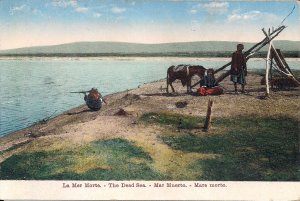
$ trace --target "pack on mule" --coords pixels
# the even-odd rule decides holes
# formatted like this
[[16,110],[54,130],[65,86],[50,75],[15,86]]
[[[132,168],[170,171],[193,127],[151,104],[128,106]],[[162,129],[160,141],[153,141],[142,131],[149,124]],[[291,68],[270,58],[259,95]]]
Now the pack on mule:
[[179,79],[181,82],[183,86],[187,85],[187,93],[191,92],[191,78],[195,75],[197,75],[202,79],[205,74],[206,69],[202,66],[198,65],[185,65],[181,64],[181,65],[174,66],[170,66],[167,71],[167,93],[169,93],[169,85],[170,85],[173,92],[175,92],[174,88],[172,84],[176,79]]

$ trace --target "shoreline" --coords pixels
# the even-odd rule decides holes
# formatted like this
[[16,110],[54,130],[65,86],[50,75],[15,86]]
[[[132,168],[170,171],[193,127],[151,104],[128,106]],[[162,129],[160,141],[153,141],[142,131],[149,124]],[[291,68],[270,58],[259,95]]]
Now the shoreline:
[[[0,136],[0,142],[2,138],[4,138],[9,135],[15,135],[13,134],[18,133],[27,130],[36,126],[43,123],[40,122],[44,122],[43,121],[48,118],[46,116],[45,118],[38,121],[34,123],[33,124],[21,129],[9,133],[3,134],[5,135]],[[79,110],[83,108],[87,107],[86,104],[82,104],[78,106],[67,110],[62,112],[63,113],[56,115],[58,116],[51,117],[51,118],[46,121],[48,122],[50,120],[63,115],[66,113],[67,113],[71,112],[75,110]],[[138,87],[121,91],[112,93],[104,96],[102,96],[106,99],[112,96],[120,94],[126,93],[135,89],[139,88],[141,85],[138,86]],[[151,81],[143,84],[142,85],[154,83],[163,81],[165,79],[160,79],[158,80]],[[1,149],[0,147],[0,151],[1,153]]]
[[[27,131],[38,128],[41,125],[46,124],[51,121],[57,118],[60,118],[65,115],[69,113],[70,113],[83,110],[87,106],[84,104],[82,104],[78,106],[65,111],[58,115],[47,120],[45,124],[45,121],[43,124],[43,120],[47,119],[47,117],[29,126],[19,130],[8,133],[2,136],[0,136],[0,144],[2,139],[11,138],[9,137],[16,138],[12,136],[19,136],[20,138],[20,134],[25,136]],[[108,99],[112,97],[127,94],[140,88],[146,85],[149,85],[157,83],[165,82],[165,78],[157,80],[156,80],[142,84],[135,88],[125,90],[105,95],[104,98]],[[260,69],[253,69],[252,71],[248,71],[252,74],[254,74],[257,76],[261,76],[258,74],[258,70]],[[184,88],[181,87],[181,91],[184,92]],[[0,145],[0,152],[3,151]],[[100,111],[94,113],[98,113],[101,112],[102,108]],[[104,107],[106,107],[106,104],[104,104]],[[177,81],[177,86],[178,84],[178,79]],[[193,59],[197,59],[199,58],[195,58]],[[298,71],[297,68],[296,71]]]
[[[172,57],[168,56],[163,57],[163,56],[152,57],[138,56],[131,56],[133,57],[127,56],[106,56],[92,57],[94,56],[88,57],[44,57],[30,56],[10,57],[1,57],[0,55],[0,61],[3,60],[35,60],[40,61],[38,60],[55,61],[78,61],[93,60],[97,60],[101,61],[102,60],[106,61],[113,60],[127,61],[131,61],[138,60],[136,61],[151,60],[157,61],[166,60],[170,60],[174,61],[179,60],[200,61],[204,61],[217,60],[222,61],[227,60],[230,58],[228,57],[180,57],[176,56]],[[291,58],[294,59],[299,59],[300,61],[300,58]],[[256,59],[261,59],[259,58],[253,58]]]
[[[250,72],[247,77],[248,83],[246,87],[247,94],[235,94],[232,83],[229,79],[225,79],[221,84],[226,92],[220,96],[199,96],[186,94],[186,88],[181,85],[180,81],[175,81],[174,86],[176,93],[166,94],[166,80],[163,79],[140,85],[139,87],[105,96],[109,104],[104,104],[100,111],[94,112],[90,111],[85,105],[81,105],[51,119],[45,123],[38,124],[7,135],[0,138],[0,163],[10,163],[16,157],[22,159],[32,155],[31,160],[45,160],[34,157],[40,154],[49,154],[49,160],[55,163],[61,161],[61,157],[74,157],[75,163],[69,167],[60,167],[67,171],[71,171],[75,174],[84,176],[89,170],[102,171],[110,171],[115,167],[105,163],[106,160],[112,160],[109,155],[101,154],[108,149],[116,153],[124,154],[120,147],[129,147],[135,154],[140,152],[140,159],[132,157],[128,162],[141,167],[142,175],[147,175],[142,168],[146,162],[154,170],[153,175],[167,175],[168,180],[186,180],[197,179],[201,171],[189,171],[189,165],[193,164],[195,160],[215,160],[218,155],[201,151],[184,151],[190,146],[198,146],[192,143],[182,147],[179,151],[176,142],[174,146],[168,143],[180,137],[187,138],[181,143],[187,143],[195,140],[202,144],[202,138],[217,137],[217,140],[224,135],[217,144],[222,145],[232,133],[243,132],[252,139],[252,134],[258,135],[262,129],[271,134],[278,130],[276,126],[284,121],[285,126],[276,135],[273,143],[277,143],[278,138],[286,130],[296,134],[300,119],[300,105],[299,101],[300,91],[299,87],[289,91],[272,91],[269,98],[264,99],[265,87],[260,85],[261,76]],[[214,101],[212,116],[212,127],[206,132],[202,130],[207,110],[207,104],[210,99]],[[193,122],[195,119],[198,123],[192,128],[181,128],[177,127],[178,118]],[[90,148],[96,146],[102,151],[95,155]],[[246,126],[237,128],[233,127],[237,125],[233,120],[244,122],[240,126]],[[188,103],[183,107],[177,107],[177,103]],[[233,142],[244,139],[233,137]],[[80,149],[86,150],[86,155],[81,154]],[[148,162],[148,156],[141,153],[147,153],[152,159]],[[256,122],[267,122],[258,126]],[[266,134],[265,139],[273,139]],[[129,176],[125,179],[135,179]],[[160,118],[167,118],[161,122]],[[250,150],[249,154],[255,154]],[[55,154],[53,160],[51,154]],[[166,125],[165,121],[170,121]],[[205,142],[202,146],[206,147]],[[270,127],[270,124],[276,127]]]
[[[0,153],[7,151],[5,150],[12,148],[6,146],[2,147],[2,140],[5,141],[12,141],[16,140],[21,139],[17,144],[15,142],[11,143],[11,146],[13,146],[21,144],[21,145],[28,142],[31,142],[30,138],[28,138],[32,132],[44,126],[50,122],[57,120],[55,119],[60,119],[64,117],[64,116],[72,113],[76,113],[79,111],[85,111],[89,110],[86,105],[87,104],[82,104],[78,106],[65,111],[58,115],[49,119],[48,119],[44,124],[43,119],[29,126],[19,130],[8,133],[2,136],[0,136]],[[117,96],[121,96],[141,87],[148,84],[163,82],[166,79],[160,79],[158,80],[152,81],[138,86],[138,87],[108,94],[103,97],[108,100],[112,97]],[[98,114],[97,113],[101,112],[102,108],[98,111],[94,112],[95,111],[91,111],[89,112]],[[102,106],[104,107],[107,105],[105,104]],[[2,161],[0,155],[0,162]]]
[[[42,124],[45,124],[43,123],[42,123],[45,118],[29,126],[19,130],[14,131],[10,133],[5,134],[2,136],[0,136],[0,142],[1,140],[2,139],[8,137],[11,135],[18,135],[20,133],[26,132],[28,130],[33,129]],[[45,122],[48,122],[56,118],[58,118],[68,113],[70,113],[74,112],[78,110],[81,110],[86,107],[86,104],[82,104],[78,106],[65,111],[60,114],[49,119]],[[119,94],[127,92],[128,90],[124,90],[126,91],[115,92],[115,93],[105,95],[104,98],[106,98]],[[132,90],[134,89],[129,89],[130,90],[128,91]],[[156,82],[158,81],[154,81],[152,82]],[[1,148],[0,151],[2,151]]]
[[[130,60],[128,61],[135,60],[140,61],[144,60],[148,60],[150,59],[155,61],[168,60],[176,61],[177,60],[200,61],[209,61],[214,60],[221,61],[230,60],[230,55],[227,57],[201,57],[169,56],[138,56],[98,56],[82,57],[78,56],[70,57],[59,57],[55,56],[51,57],[44,56],[38,57],[40,56],[1,56],[0,54],[0,61],[3,60],[37,60],[62,61],[66,61],[64,60],[73,61],[98,60],[100,61],[103,60],[116,60],[125,61]],[[291,61],[300,61],[300,57],[287,57],[286,60]],[[251,60],[262,60],[265,58],[257,57],[252,57]]]

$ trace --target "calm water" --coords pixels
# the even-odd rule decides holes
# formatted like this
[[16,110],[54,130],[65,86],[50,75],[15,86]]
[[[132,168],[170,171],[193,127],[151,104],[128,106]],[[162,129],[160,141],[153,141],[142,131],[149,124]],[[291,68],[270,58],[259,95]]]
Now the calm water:
[[[53,59],[32,59],[0,60],[0,137],[14,131],[30,126],[34,123],[50,116],[54,117],[71,108],[84,104],[83,99],[83,95],[68,93],[71,91],[89,90],[92,86],[99,89],[103,95],[134,88],[141,84],[152,81],[158,80],[166,77],[166,70],[170,65],[185,64],[197,64],[202,65],[207,68],[217,68],[227,63],[230,60],[223,58],[200,59],[184,58],[132,58],[128,59],[124,58],[120,59],[111,58],[69,59]],[[260,69],[265,67],[265,61],[262,59],[253,59],[248,61],[249,70],[254,69]],[[293,68],[300,69],[300,60],[288,60],[289,65]]]

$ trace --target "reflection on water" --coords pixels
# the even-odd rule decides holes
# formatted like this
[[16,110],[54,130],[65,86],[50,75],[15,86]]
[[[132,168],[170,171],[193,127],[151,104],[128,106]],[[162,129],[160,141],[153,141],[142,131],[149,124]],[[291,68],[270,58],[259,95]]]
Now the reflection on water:
[[[141,84],[152,81],[161,79],[166,77],[166,71],[169,66],[180,64],[196,64],[201,65],[207,68],[217,68],[229,62],[230,58],[143,58],[69,58],[65,59],[57,58],[37,59],[14,59],[0,60],[0,130],[0,136],[24,128],[53,114],[55,116],[69,109],[84,103],[83,100],[83,95],[75,94],[70,94],[71,91],[77,91],[88,90],[92,87],[98,88],[103,95],[134,88]],[[248,61],[249,69],[257,69],[266,67],[264,59],[254,59]],[[287,61],[291,66],[299,69],[299,60]]]

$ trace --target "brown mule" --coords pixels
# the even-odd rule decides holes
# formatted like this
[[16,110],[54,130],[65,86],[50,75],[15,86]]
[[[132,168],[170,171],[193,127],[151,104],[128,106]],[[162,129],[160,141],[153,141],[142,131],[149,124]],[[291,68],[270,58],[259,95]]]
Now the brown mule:
[[175,92],[174,88],[172,84],[176,79],[179,79],[181,82],[183,86],[187,85],[187,93],[191,92],[191,79],[194,75],[198,75],[201,79],[204,77],[206,69],[202,66],[198,65],[180,65],[176,66],[170,66],[167,71],[167,93],[169,93],[169,85],[170,85],[173,92]]

